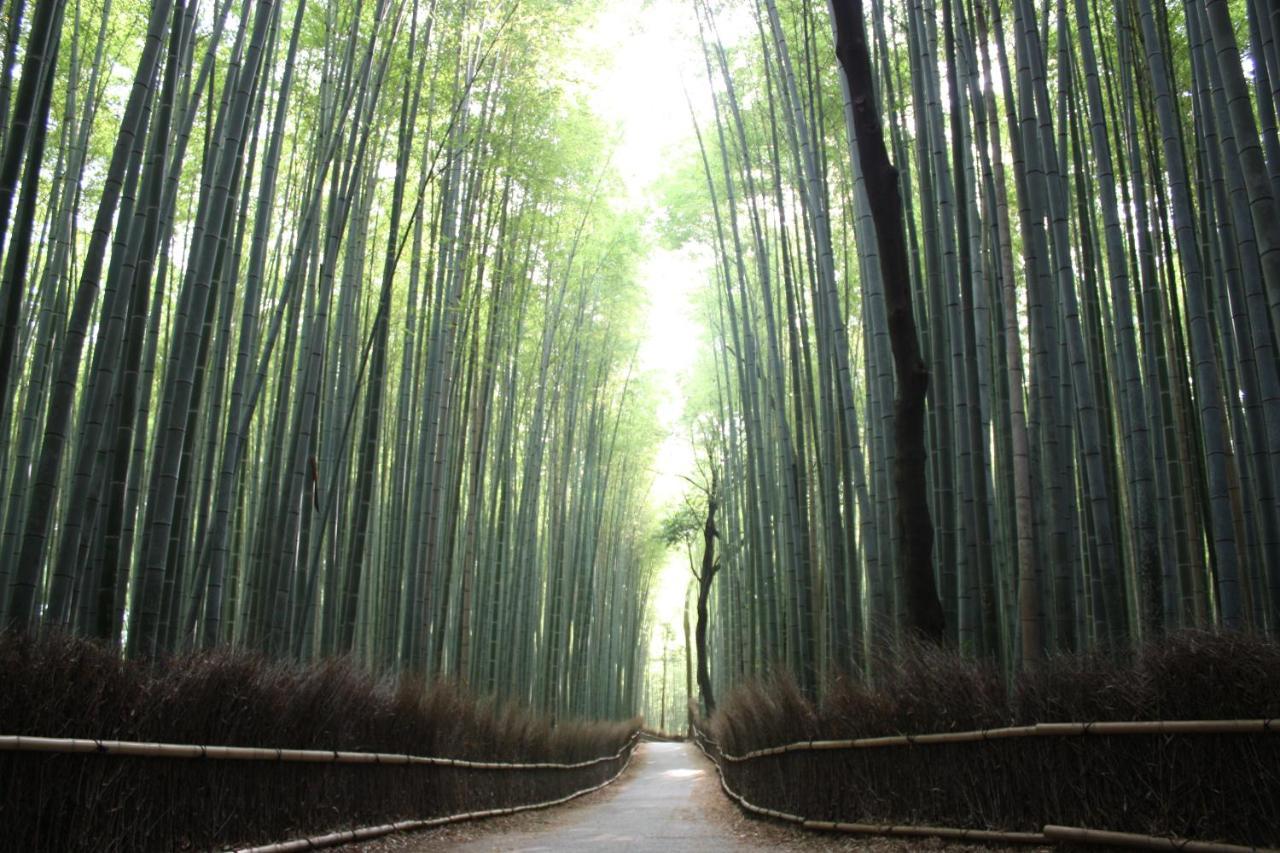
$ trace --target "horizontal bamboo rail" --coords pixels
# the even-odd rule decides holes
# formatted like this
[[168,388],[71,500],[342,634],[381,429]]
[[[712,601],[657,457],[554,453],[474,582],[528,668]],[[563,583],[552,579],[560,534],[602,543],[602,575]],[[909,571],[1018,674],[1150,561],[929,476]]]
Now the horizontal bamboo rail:
[[1277,853],[1276,849],[1236,845],[1216,842],[1205,842],[1183,839],[1072,827],[1045,825],[1044,835],[1052,841],[1157,850],[1183,851],[1187,853]]
[[429,765],[484,770],[562,770],[579,769],[614,760],[632,747],[639,735],[638,731],[630,736],[626,744],[612,755],[574,763],[546,762],[521,763],[480,761],[404,754],[330,750],[315,750],[153,743],[111,740],[17,736],[0,736],[0,751],[36,752],[70,754],[95,754],[139,757],[226,760],[253,760],[292,763],[409,765]]
[[723,760],[734,763],[792,752],[837,750],[974,742],[1037,737],[1073,737],[1095,735],[1117,736],[1140,735],[1205,734],[1280,734],[1280,720],[1272,719],[1253,720],[1219,720],[1062,723],[1041,723],[1032,725],[917,735],[899,735],[837,740],[809,740],[753,750],[740,755],[721,753]]
[[[940,827],[819,821],[755,805],[729,787],[719,761],[704,748],[702,741],[711,739],[695,728],[697,736],[693,740],[716,768],[723,789],[729,797],[747,811],[797,824],[807,829],[873,835],[947,838],[953,840],[1022,844],[1073,843],[1156,850],[1184,851],[1188,853],[1280,853],[1280,849],[1256,847],[1065,826],[1045,825],[1041,832],[1016,832]],[[1092,731],[1078,732],[1075,728],[1086,724],[1041,724],[1052,731],[1029,735],[1003,735],[1007,737],[1053,734],[1066,735],[1097,733],[1120,734],[1185,733],[1207,733],[1275,732],[1272,720],[1262,721],[1182,721],[1147,723],[1112,723],[1092,724]],[[1168,729],[1153,731],[1152,726],[1177,726],[1172,732]],[[1102,733],[1095,730],[1100,726],[1117,728]],[[964,741],[924,741],[929,742],[969,742],[983,738],[969,738]],[[1035,730],[1035,726],[1018,728]],[[1054,731],[1065,727],[1070,731]],[[1259,728],[1252,723],[1263,723]]]
[[1046,844],[1048,840],[1044,833],[965,829],[961,828],[820,821],[755,805],[730,788],[718,763],[703,747],[699,738],[694,738],[695,742],[707,757],[716,767],[722,788],[727,795],[747,811],[800,825],[806,829],[830,831],[852,834],[877,835],[904,837],[937,837],[953,840],[1015,844]]
[[[513,814],[556,806],[601,789],[616,781],[629,767],[633,755],[628,753],[626,762],[614,776],[599,784],[576,792],[556,800],[501,809],[493,809],[428,819],[402,821],[374,826],[336,832],[324,835],[238,850],[234,853],[290,853],[336,846],[344,844],[375,839],[396,833],[428,829],[454,823]],[[634,746],[636,739],[634,735],[623,750]]]

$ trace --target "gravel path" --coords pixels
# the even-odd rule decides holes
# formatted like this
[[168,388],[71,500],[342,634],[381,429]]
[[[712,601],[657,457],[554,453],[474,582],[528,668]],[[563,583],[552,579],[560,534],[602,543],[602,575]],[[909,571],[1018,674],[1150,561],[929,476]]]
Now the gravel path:
[[[624,777],[606,788],[559,807],[387,838],[374,843],[348,846],[345,850],[367,853],[419,853],[442,850],[470,853],[552,853],[556,851],[623,850],[635,853],[722,853],[726,851],[869,851],[891,853],[920,850],[975,851],[993,849],[924,839],[905,841],[817,833],[745,815],[722,793],[714,767],[693,745],[685,743],[641,743]],[[1020,853],[1026,853],[1035,848],[1021,848]]]

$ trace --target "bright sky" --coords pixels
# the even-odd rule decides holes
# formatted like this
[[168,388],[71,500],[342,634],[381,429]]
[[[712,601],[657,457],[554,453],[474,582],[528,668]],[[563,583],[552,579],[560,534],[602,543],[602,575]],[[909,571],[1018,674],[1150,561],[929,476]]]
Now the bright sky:
[[[595,113],[617,128],[618,142],[612,161],[624,179],[627,197],[620,203],[652,212],[660,202],[652,191],[655,183],[676,159],[687,155],[695,143],[685,91],[701,121],[710,116],[711,105],[693,11],[688,0],[648,0],[642,3],[611,3],[578,39],[591,65],[592,86],[586,94]],[[641,368],[650,374],[661,393],[657,418],[665,436],[656,460],[651,501],[660,513],[677,504],[689,486],[682,478],[694,469],[692,446],[680,424],[686,403],[686,385],[699,348],[706,345],[704,328],[696,316],[690,297],[706,285],[711,257],[696,248],[674,252],[655,246],[641,266],[640,277],[648,296],[647,335],[640,352]],[[685,555],[673,550],[658,579],[654,612],[659,623],[674,623],[679,633],[680,613],[689,572]]]

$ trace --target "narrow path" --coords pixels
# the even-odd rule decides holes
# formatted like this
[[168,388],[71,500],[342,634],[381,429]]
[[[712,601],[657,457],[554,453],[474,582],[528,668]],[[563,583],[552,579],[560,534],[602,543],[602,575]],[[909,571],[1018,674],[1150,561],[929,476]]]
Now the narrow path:
[[610,787],[612,793],[576,809],[566,809],[555,826],[484,837],[449,848],[458,851],[574,851],[597,850],[603,847],[659,853],[682,853],[769,849],[743,844],[716,821],[707,819],[704,807],[708,798],[719,794],[714,768],[701,755],[695,747],[686,743],[644,743],[639,746],[633,766],[624,777]]
[[691,743],[640,743],[629,767],[620,779],[605,788],[563,806],[470,823],[455,824],[438,830],[388,837],[375,843],[349,846],[342,850],[364,853],[421,853],[443,850],[471,853],[502,851],[509,853],[547,853],[557,851],[620,850],[653,853],[719,853],[726,851],[759,851],[779,849],[742,826],[737,812],[721,792],[715,768]]

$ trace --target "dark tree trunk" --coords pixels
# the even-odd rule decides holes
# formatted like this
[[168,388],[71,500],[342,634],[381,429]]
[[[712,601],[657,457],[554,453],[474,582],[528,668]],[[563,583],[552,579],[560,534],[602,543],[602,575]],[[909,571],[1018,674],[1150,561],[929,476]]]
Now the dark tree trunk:
[[897,453],[894,468],[894,484],[897,495],[898,558],[906,586],[906,617],[910,628],[920,636],[937,642],[943,638],[944,619],[936,588],[932,564],[933,526],[928,503],[924,433],[925,403],[929,374],[922,358],[913,312],[907,249],[897,171],[888,158],[874,97],[874,84],[860,0],[830,0],[837,37],[836,52],[848,81],[857,147],[876,230],[882,268],[890,338],[897,381],[894,422]]
[[714,519],[717,508],[714,486],[708,497],[707,517],[704,527],[704,551],[698,580],[699,584],[696,612],[695,641],[697,662],[697,679],[705,716],[709,716],[714,712],[715,706],[707,656],[707,632],[708,600],[712,582],[720,564],[715,561],[714,549],[717,532]]

